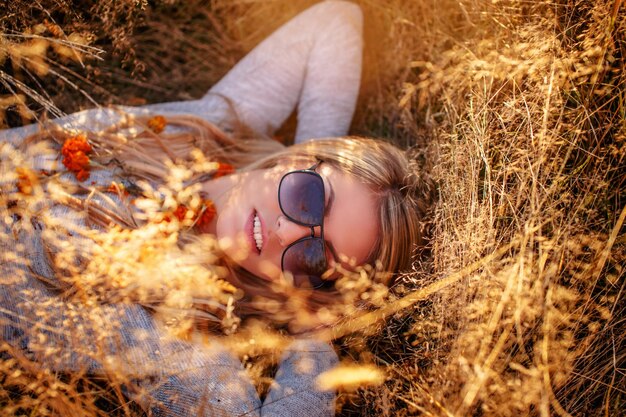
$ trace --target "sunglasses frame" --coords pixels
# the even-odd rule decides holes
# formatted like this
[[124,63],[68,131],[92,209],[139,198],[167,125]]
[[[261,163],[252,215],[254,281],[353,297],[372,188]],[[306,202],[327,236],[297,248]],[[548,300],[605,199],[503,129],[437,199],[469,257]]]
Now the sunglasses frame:
[[[284,210],[281,199],[281,191],[284,178],[291,174],[299,173],[316,176],[321,181],[323,187],[323,179],[320,174],[315,171],[317,167],[324,161],[318,160],[318,162],[309,168],[305,169],[289,171],[283,175],[280,181],[278,191],[278,201],[281,210],[288,220],[301,226],[310,228],[311,235],[303,237],[293,242],[283,250],[281,261],[281,269],[284,273],[285,254],[294,246],[308,240],[319,240],[322,245],[323,253],[326,254],[326,244],[324,238],[324,213],[322,216],[320,224],[310,224],[304,223],[293,218]],[[312,286],[313,289],[319,289],[325,287],[330,287],[334,285],[334,281],[330,280],[325,280],[320,284],[315,285],[311,280],[309,274],[309,282]],[[315,236],[315,227],[320,226],[320,236]],[[322,186],[322,201],[325,206],[325,190]],[[324,257],[326,265],[328,265],[328,260]]]

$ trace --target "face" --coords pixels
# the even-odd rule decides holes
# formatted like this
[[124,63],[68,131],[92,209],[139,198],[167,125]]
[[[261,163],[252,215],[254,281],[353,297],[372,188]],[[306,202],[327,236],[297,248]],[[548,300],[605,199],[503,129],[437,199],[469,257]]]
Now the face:
[[[220,200],[216,230],[217,237],[224,252],[243,268],[261,278],[273,281],[280,277],[282,254],[289,245],[301,238],[311,236],[311,228],[291,221],[281,210],[278,199],[278,191],[281,178],[290,171],[309,168],[314,162],[309,164],[286,162],[272,168],[238,174],[232,186]],[[330,268],[341,262],[344,256],[360,265],[365,262],[376,241],[379,228],[375,195],[357,179],[326,163],[321,163],[316,169],[323,181],[325,200],[325,207],[323,223],[326,258]],[[314,227],[315,236],[320,236],[320,227]]]

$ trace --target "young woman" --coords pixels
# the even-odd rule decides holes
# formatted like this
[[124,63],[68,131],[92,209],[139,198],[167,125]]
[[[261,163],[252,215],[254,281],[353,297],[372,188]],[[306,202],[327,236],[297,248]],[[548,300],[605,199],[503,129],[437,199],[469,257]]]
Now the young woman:
[[[301,337],[286,350],[269,393],[262,403],[238,360],[217,343],[196,344],[168,336],[144,307],[101,295],[107,302],[98,307],[81,304],[81,290],[69,290],[75,297],[61,300],[57,290],[65,285],[52,278],[74,267],[85,254],[96,253],[81,231],[92,227],[106,229],[115,224],[130,230],[156,221],[131,205],[125,193],[144,195],[151,186],[156,189],[172,171],[172,162],[194,168],[173,187],[180,194],[155,191],[162,201],[177,200],[158,207],[156,222],[178,224],[183,230],[180,240],[211,234],[218,243],[224,279],[244,292],[233,308],[241,317],[267,316],[280,327],[302,333],[302,327],[291,327],[295,314],[290,297],[300,291],[306,303],[296,308],[314,312],[332,307],[342,297],[335,285],[338,277],[362,264],[377,265],[376,280],[387,285],[393,273],[409,268],[413,250],[420,242],[419,221],[412,170],[404,153],[388,144],[369,139],[335,138],[347,134],[354,109],[360,80],[362,16],[358,7],[345,1],[325,1],[310,8],[280,28],[246,56],[200,100],[152,105],[141,108],[97,109],[70,115],[44,127],[32,126],[0,132],[4,167],[14,166],[13,184],[4,185],[2,250],[0,323],[10,356],[13,348],[36,360],[41,351],[55,351],[54,360],[47,354],[43,366],[54,371],[125,375],[124,393],[154,415],[333,415],[334,393],[318,390],[315,377],[336,364],[338,358],[328,344]],[[46,246],[47,233],[34,215],[27,220],[15,211],[20,205],[15,196],[34,196],[30,187],[48,180],[31,177],[37,172],[73,180],[73,192],[49,205],[65,235],[55,235],[54,250]],[[50,138],[63,155],[64,169],[57,173],[50,154],[35,154],[24,171],[13,147],[27,153]],[[295,145],[287,148],[268,138],[297,107],[298,119]],[[94,320],[105,326],[115,322],[115,329],[103,336],[92,331]],[[46,206],[34,199],[31,212]],[[64,251],[85,244],[80,254]],[[134,191],[141,180],[147,181],[142,192]],[[272,305],[270,309],[259,307],[259,298]],[[188,186],[196,191],[183,200]],[[241,125],[254,135],[242,135]],[[276,290],[286,285],[296,292]],[[52,197],[51,186],[41,188]]]

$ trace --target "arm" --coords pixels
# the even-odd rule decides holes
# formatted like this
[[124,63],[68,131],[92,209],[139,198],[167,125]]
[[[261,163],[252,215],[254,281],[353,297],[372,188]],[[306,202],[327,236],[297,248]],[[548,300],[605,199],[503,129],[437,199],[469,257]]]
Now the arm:
[[313,6],[292,19],[273,33],[247,55],[214,86],[202,100],[209,107],[208,111],[229,111],[221,96],[228,98],[234,106],[239,118],[248,126],[261,133],[271,134],[278,129],[297,106],[298,112],[298,123],[295,141],[300,142],[313,138],[340,136],[347,134],[355,108],[360,82],[362,58],[362,13],[357,5],[344,1],[324,1]]
[[[148,312],[137,306],[114,305],[82,311],[80,306],[61,303],[38,289],[14,293],[9,296],[18,302],[10,306],[5,297],[10,290],[8,286],[2,286],[2,324],[4,328],[4,339],[35,360],[40,368],[56,372],[75,372],[107,376],[117,384],[121,384],[126,395],[137,402],[145,411],[157,416],[173,416],[204,415],[208,416],[257,415],[260,408],[259,399],[240,362],[220,346],[213,343],[207,347],[170,339],[156,328]],[[46,311],[45,304],[55,311]],[[24,302],[24,294],[31,300]],[[50,357],[45,352],[54,353]],[[117,323],[121,328],[115,330]]]

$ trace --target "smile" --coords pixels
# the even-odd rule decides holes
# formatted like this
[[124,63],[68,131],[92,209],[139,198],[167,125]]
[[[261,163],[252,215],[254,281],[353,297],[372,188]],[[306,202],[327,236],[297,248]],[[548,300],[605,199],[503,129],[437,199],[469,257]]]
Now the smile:
[[253,220],[253,236],[256,247],[260,253],[263,245],[262,225],[257,213],[255,212]]

